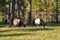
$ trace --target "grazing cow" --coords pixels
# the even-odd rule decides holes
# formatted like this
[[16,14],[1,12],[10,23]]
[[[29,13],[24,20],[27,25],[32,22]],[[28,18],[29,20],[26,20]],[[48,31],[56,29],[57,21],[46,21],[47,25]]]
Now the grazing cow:
[[25,25],[22,20],[18,19],[13,19],[15,20],[5,20],[5,23],[9,24],[10,28],[12,25],[17,26],[24,26],[25,28]]
[[45,23],[42,19],[38,18],[34,19],[33,20],[33,26],[36,25],[43,25],[41,26],[45,27]]
[[20,20],[21,19],[15,19],[14,18],[13,25],[17,26],[19,24]]
[[25,25],[22,20],[18,19],[14,19],[13,21],[13,25],[18,26],[24,26],[25,28]]

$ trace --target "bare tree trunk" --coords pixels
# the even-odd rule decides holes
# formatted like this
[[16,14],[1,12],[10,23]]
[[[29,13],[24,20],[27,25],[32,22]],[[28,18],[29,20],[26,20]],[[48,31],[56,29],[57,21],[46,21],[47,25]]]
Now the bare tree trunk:
[[24,11],[25,13],[24,8],[24,0],[21,0],[21,5],[22,3],[21,7],[22,6],[21,12],[22,10],[22,18],[24,22]]
[[7,20],[10,20],[10,1],[12,0],[9,0],[8,7],[9,5],[8,10],[8,14],[7,17],[8,15]]
[[14,17],[15,5],[15,0],[12,0],[12,12],[10,20],[10,22],[9,26],[11,27],[13,24]]
[[15,7],[15,0],[12,0],[12,10],[11,19],[13,20],[14,19],[14,15]]
[[28,14],[28,24],[30,25],[32,22],[32,0],[28,0],[30,5],[30,10]]
[[17,9],[18,13],[17,17],[20,19],[20,0],[17,0]]
[[56,23],[58,23],[58,0],[56,0]]

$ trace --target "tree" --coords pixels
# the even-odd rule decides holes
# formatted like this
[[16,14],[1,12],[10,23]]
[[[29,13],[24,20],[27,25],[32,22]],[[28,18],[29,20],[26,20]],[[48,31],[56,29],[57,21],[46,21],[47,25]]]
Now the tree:
[[2,13],[2,19],[3,23],[5,18],[4,15],[5,17],[4,13],[5,15],[4,11],[5,13],[7,9],[6,6],[6,0],[0,0],[0,10]]
[[13,23],[14,17],[15,5],[15,0],[12,0],[12,11],[11,15],[10,22],[9,26],[11,27]]
[[22,9],[21,7],[22,16],[23,22],[24,20],[24,14],[25,10],[24,12],[25,5],[24,4],[24,0],[21,0],[21,5]]
[[18,18],[20,18],[20,8],[21,4],[20,0],[17,0],[17,6],[18,16],[17,14]]
[[56,23],[58,23],[58,0],[56,0]]
[[32,0],[28,0],[30,5],[30,10],[28,14],[28,24],[31,24],[32,18]]
[[14,19],[14,15],[15,7],[15,0],[12,0],[12,8],[11,19],[12,21]]
[[[58,22],[58,0],[50,0],[48,2],[47,10],[48,10],[47,12],[51,15],[51,20],[52,18],[55,18],[57,23]],[[55,14],[56,11],[56,14]],[[52,21],[52,20],[51,21]]]
[[8,15],[7,20],[10,20],[10,4],[11,0],[8,0],[8,11],[7,15],[8,13],[7,17]]

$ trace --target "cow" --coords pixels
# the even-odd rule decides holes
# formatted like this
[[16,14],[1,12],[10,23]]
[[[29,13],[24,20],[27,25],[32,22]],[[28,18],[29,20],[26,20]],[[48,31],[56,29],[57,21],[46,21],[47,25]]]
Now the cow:
[[22,20],[18,19],[13,19],[15,20],[5,20],[6,25],[7,24],[9,24],[10,28],[13,24],[13,26],[22,26],[26,27],[26,26]]
[[42,19],[38,18],[35,18],[35,20],[34,18],[32,22],[33,26],[38,25],[42,25],[44,28],[46,24],[45,23]]
[[13,25],[18,26],[24,26],[25,28],[25,25],[23,21],[23,20],[18,19],[14,19],[13,24]]

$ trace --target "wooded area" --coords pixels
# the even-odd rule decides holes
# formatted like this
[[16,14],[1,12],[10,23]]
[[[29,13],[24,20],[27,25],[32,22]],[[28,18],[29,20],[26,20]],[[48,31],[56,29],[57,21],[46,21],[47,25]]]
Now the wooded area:
[[[60,0],[37,0],[39,1],[35,0],[0,0],[0,15],[2,15],[2,19],[4,20],[5,18],[6,20],[7,14],[8,16],[7,20],[8,19],[12,18],[10,19],[18,18],[23,18],[25,22],[32,23],[30,22],[34,19],[33,18],[39,17],[41,18],[46,22],[53,22],[51,21],[55,22],[59,22],[60,20],[60,6],[59,8],[60,4]],[[10,13],[12,15],[10,18]]]

